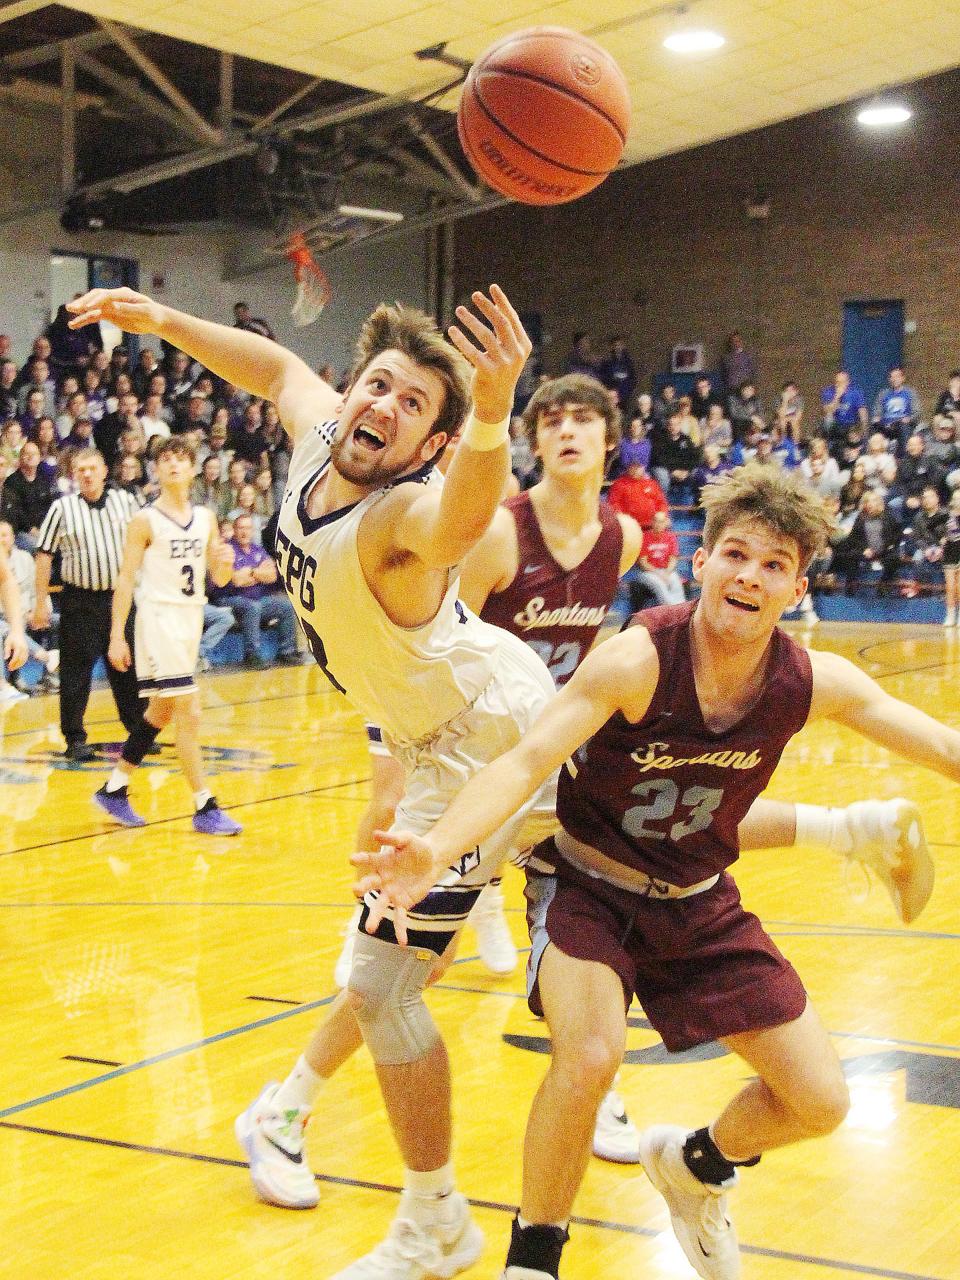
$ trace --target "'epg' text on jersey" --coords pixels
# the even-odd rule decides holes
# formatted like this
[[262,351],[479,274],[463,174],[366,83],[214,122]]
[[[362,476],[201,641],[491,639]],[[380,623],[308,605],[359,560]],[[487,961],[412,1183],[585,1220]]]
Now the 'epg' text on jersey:
[[298,596],[301,606],[307,611],[313,611],[315,598],[314,587],[314,577],[317,570],[317,562],[313,556],[305,556],[301,548],[295,544],[278,527],[276,535],[277,560],[280,574],[287,592],[291,597]]
[[191,559],[201,558],[204,554],[204,542],[198,538],[170,538],[170,555],[172,560]]

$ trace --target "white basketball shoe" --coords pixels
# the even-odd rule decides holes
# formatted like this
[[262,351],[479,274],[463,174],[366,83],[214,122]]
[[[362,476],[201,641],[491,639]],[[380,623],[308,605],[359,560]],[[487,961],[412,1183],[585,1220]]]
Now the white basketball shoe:
[[870,800],[852,803],[843,810],[852,844],[846,856],[870,869],[887,889],[899,917],[907,925],[918,917],[930,898],[934,884],[934,865],[927,845],[920,810],[912,801],[899,798],[887,801]]
[[415,1205],[409,1192],[403,1192],[399,1209],[385,1239],[370,1252],[337,1273],[331,1280],[424,1280],[425,1276],[448,1280],[474,1264],[480,1256],[484,1242],[483,1234],[473,1220],[465,1197],[457,1192],[430,1202],[428,1207],[421,1201]]
[[599,1158],[619,1163],[638,1163],[640,1159],[639,1144],[640,1137],[639,1132],[626,1113],[623,1098],[612,1088],[604,1097],[598,1109],[593,1138],[592,1152]]
[[688,1168],[683,1157],[683,1148],[689,1132],[678,1126],[654,1126],[640,1134],[640,1159],[651,1182],[667,1203],[674,1232],[689,1262],[702,1280],[739,1280],[741,1273],[737,1235],[727,1211],[726,1192],[736,1184],[736,1176],[718,1187],[702,1182]]
[[269,1083],[257,1098],[235,1121],[235,1134],[249,1160],[250,1176],[257,1194],[268,1203],[294,1209],[314,1208],[320,1200],[317,1185],[305,1155],[305,1129],[310,1114],[307,1108],[281,1110],[273,1105],[273,1099],[279,1087],[278,1083]]
[[481,893],[467,918],[476,932],[480,957],[487,970],[498,975],[505,975],[513,972],[517,964],[518,954],[504,912],[504,899],[499,885],[488,884]]

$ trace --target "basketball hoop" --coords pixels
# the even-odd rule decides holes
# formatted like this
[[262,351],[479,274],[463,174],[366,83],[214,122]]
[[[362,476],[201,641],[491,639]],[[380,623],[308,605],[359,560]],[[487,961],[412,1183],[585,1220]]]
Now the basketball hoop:
[[289,236],[284,252],[292,264],[297,286],[297,292],[291,315],[296,326],[303,327],[314,323],[332,296],[332,289],[326,274],[316,261],[302,233],[298,231]]

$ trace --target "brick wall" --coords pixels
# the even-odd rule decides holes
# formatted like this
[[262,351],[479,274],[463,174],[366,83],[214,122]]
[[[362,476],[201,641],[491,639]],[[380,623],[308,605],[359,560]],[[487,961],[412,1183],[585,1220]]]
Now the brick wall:
[[[559,370],[575,330],[589,330],[605,351],[607,334],[622,331],[635,358],[647,373],[666,370],[674,342],[704,340],[708,367],[717,366],[726,334],[738,327],[758,357],[761,385],[768,403],[783,380],[795,376],[811,406],[839,361],[842,302],[852,298],[901,298],[917,332],[904,338],[908,376],[928,408],[943,387],[948,368],[960,364],[960,182],[960,72],[953,72],[907,87],[916,116],[903,128],[873,135],[855,124],[855,106],[847,105],[626,170],[572,205],[542,210],[512,205],[456,225],[456,296],[496,279],[522,309],[541,310],[551,341],[545,352],[548,372]],[[760,224],[747,219],[743,202],[759,190],[771,201],[770,218]]]

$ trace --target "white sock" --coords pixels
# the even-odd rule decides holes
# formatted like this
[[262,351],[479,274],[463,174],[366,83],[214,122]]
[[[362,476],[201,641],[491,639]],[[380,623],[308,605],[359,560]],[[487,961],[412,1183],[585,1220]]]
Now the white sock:
[[520,1229],[525,1229],[535,1225],[556,1227],[563,1231],[567,1230],[569,1223],[569,1219],[557,1222],[544,1223],[540,1224],[533,1224],[528,1221],[518,1212],[517,1219],[517,1224]]
[[450,1194],[454,1188],[454,1176],[452,1162],[448,1161],[443,1167],[432,1171],[417,1171],[406,1168],[404,1176],[404,1191],[417,1198],[433,1200]]
[[853,843],[846,821],[846,811],[842,808],[838,808],[801,804],[796,804],[795,809],[796,819],[796,832],[795,843],[799,845],[812,845],[827,848],[845,855],[851,850]]
[[207,789],[205,789],[194,793],[194,797],[195,809],[199,812],[210,799],[212,799],[212,793]]
[[107,793],[114,793],[126,787],[129,781],[130,775],[118,767],[115,767],[105,786]]
[[301,1107],[312,1108],[314,1099],[325,1078],[315,1072],[310,1066],[305,1057],[301,1055],[287,1079],[282,1083],[274,1096],[273,1105],[282,1110],[292,1110]]

